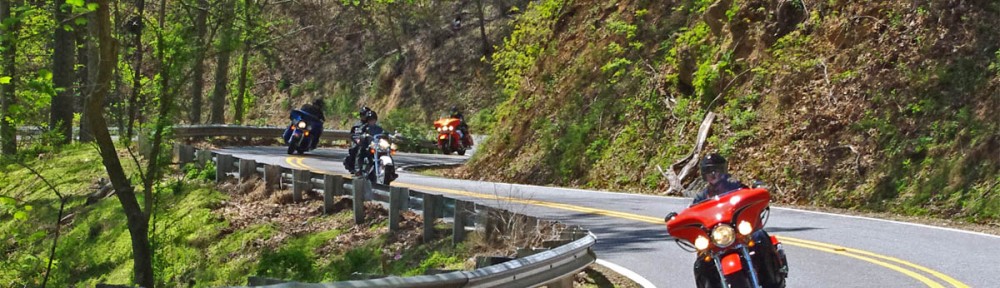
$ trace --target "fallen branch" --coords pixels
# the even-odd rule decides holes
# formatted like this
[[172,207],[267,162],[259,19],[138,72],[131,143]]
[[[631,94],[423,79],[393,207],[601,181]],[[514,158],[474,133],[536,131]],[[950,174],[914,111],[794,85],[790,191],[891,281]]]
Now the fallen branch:
[[845,149],[850,150],[854,155],[855,153],[855,169],[859,174],[860,176],[862,169],[861,171],[861,166],[860,159],[861,155],[856,148],[852,145],[840,145],[842,146],[838,146],[827,149],[827,152],[831,152],[836,150]]
[[[684,191],[683,180],[687,178],[698,163],[698,157],[703,149],[704,142],[707,138],[711,125],[715,117],[715,112],[708,112],[705,117],[699,129],[698,137],[697,137],[694,149],[686,156],[670,165],[669,169],[665,170],[658,165],[657,168],[664,177],[668,179],[669,187],[664,194],[671,194],[675,192],[680,192]],[[684,164],[679,173],[675,172],[676,167],[682,164]]]

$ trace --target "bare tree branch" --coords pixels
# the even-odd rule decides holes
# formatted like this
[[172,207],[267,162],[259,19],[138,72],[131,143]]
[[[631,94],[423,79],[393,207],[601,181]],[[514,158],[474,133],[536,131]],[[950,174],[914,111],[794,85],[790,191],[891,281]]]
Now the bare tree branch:
[[56,195],[60,201],[60,205],[58,215],[56,219],[56,224],[54,237],[52,246],[51,247],[46,272],[43,280],[42,287],[46,287],[52,267],[55,251],[56,250],[60,233],[61,223],[63,216],[65,204],[68,199],[63,196],[54,185],[50,182],[41,174],[31,167],[19,160],[18,164],[32,172],[35,176],[44,182]]

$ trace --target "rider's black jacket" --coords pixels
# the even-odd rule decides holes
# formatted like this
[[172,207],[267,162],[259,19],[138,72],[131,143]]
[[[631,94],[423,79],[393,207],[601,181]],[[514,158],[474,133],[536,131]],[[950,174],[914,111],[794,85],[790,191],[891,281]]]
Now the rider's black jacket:
[[323,111],[318,107],[314,105],[308,103],[303,105],[300,109],[300,110],[310,114],[317,117],[319,121],[325,121],[325,117]]
[[693,198],[692,206],[696,204],[718,195],[735,190],[749,187],[737,181],[732,179],[729,173],[720,175],[720,179],[715,185],[709,184],[707,188]]

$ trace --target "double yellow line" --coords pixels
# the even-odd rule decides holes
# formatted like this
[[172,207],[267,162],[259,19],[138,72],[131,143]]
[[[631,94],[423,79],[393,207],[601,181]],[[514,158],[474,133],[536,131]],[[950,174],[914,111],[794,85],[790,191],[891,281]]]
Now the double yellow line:
[[[844,247],[831,244],[782,236],[779,238],[783,244],[803,248],[811,249],[853,258],[875,264],[898,272],[915,279],[932,288],[943,288],[947,286],[936,280],[942,281],[951,287],[960,288],[968,288],[969,286],[949,276],[926,267],[893,257],[858,249]],[[400,182],[395,182],[394,186],[420,190],[433,191],[482,199],[500,201],[507,203],[517,203],[605,216],[663,225],[665,220],[660,218],[622,212],[558,203],[478,193],[468,191],[434,187]],[[287,157],[286,162],[293,166],[310,170],[318,170],[304,163],[302,157]],[[937,279],[932,279],[919,272],[927,273]]]

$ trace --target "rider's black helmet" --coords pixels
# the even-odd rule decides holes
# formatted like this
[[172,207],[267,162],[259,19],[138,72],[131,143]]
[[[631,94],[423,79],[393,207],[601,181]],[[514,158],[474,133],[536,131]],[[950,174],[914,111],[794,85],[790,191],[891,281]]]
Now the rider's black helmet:
[[373,120],[371,119],[377,120],[378,118],[377,114],[375,111],[371,110],[368,110],[364,112],[362,118],[366,121]]
[[709,181],[708,177],[713,174],[717,175],[728,174],[728,163],[724,157],[717,153],[710,153],[701,159],[700,164],[700,171],[702,176],[704,180]]
[[321,98],[316,98],[312,103],[313,107],[314,106],[321,111],[324,110],[325,106],[325,103],[323,99]]
[[366,112],[371,111],[371,110],[369,107],[365,106],[359,110],[359,117],[362,122],[366,122],[367,121]]

